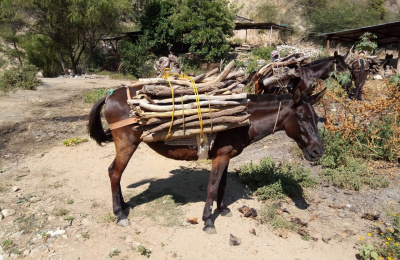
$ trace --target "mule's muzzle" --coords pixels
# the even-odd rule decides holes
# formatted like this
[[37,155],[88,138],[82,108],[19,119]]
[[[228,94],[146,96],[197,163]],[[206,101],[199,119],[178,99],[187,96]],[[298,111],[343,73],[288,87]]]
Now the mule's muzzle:
[[312,162],[315,161],[319,160],[323,155],[324,154],[324,150],[321,146],[321,148],[317,147],[319,148],[310,149],[306,149],[303,151],[305,159]]

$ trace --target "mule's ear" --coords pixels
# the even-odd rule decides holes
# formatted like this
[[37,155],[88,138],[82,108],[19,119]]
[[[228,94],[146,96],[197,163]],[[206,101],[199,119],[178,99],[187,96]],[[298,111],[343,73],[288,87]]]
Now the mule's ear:
[[300,105],[300,104],[302,100],[301,92],[299,87],[296,87],[293,92],[293,97],[292,97],[294,105],[296,106]]
[[334,53],[334,57],[337,58],[338,56],[338,54],[336,50]]
[[325,88],[325,89],[318,93],[313,95],[309,98],[310,104],[313,105],[320,101],[322,97],[323,97],[326,92],[327,88]]

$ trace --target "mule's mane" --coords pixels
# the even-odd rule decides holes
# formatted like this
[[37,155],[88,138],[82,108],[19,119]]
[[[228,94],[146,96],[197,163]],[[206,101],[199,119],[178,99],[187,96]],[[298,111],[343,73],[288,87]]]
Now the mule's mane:
[[325,63],[335,60],[335,57],[327,57],[319,59],[318,59],[304,65],[301,67],[306,67],[318,65],[322,63]]

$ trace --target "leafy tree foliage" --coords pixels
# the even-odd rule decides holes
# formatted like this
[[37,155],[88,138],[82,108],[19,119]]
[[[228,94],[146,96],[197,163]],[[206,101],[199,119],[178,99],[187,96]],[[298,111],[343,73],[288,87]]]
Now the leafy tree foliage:
[[233,36],[235,9],[229,6],[228,1],[224,0],[186,0],[179,11],[172,18],[172,24],[175,30],[176,35],[182,35],[183,39],[183,42],[190,45],[189,51],[190,51],[199,57],[208,61],[214,61],[220,58],[230,50],[230,47],[227,41],[227,37]]
[[142,32],[148,36],[148,44],[156,54],[168,55],[171,48],[176,42],[174,35],[174,29],[172,24],[171,17],[179,5],[179,1],[170,1],[154,0],[144,7],[144,11],[140,18],[140,23],[142,28]]
[[312,25],[312,30],[316,32],[328,32],[348,29],[370,25],[374,24],[379,23],[379,17],[378,13],[374,10],[370,9],[367,5],[359,3],[351,3],[345,0],[334,0],[327,2],[325,6],[315,10],[309,14],[309,19]]

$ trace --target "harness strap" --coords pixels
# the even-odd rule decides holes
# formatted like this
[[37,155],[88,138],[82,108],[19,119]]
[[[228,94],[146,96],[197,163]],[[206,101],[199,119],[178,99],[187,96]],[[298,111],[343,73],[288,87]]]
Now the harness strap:
[[272,134],[273,133],[275,132],[278,120],[280,114],[281,102],[279,102],[278,112],[277,115],[273,130]]
[[140,118],[138,117],[131,117],[114,123],[109,124],[110,131],[111,130],[112,130],[123,127],[129,125],[134,124],[138,122]]

